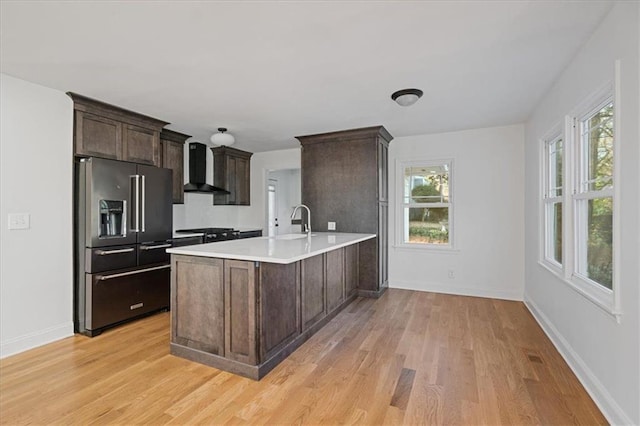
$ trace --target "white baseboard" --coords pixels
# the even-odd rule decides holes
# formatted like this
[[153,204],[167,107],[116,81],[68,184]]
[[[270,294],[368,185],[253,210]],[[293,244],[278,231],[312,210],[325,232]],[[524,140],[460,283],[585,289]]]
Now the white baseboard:
[[54,326],[4,341],[0,342],[0,359],[49,343],[74,335],[73,321]]
[[459,285],[436,283],[438,282],[412,281],[399,281],[395,280],[389,282],[389,288],[393,288],[410,290],[431,292],[458,295],[491,298],[509,300],[522,301],[523,297],[522,293],[515,291],[508,291],[488,289],[483,289],[467,287]]
[[633,421],[617,403],[608,391],[578,354],[571,346],[549,319],[538,307],[527,294],[525,294],[524,303],[576,376],[606,418],[609,423],[613,425],[634,425]]

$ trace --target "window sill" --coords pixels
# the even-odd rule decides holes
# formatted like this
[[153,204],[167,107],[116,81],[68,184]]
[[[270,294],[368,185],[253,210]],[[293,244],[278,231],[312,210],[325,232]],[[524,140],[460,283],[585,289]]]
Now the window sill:
[[456,254],[461,251],[450,246],[443,247],[435,245],[419,244],[397,244],[392,246],[394,249],[412,251],[424,251],[445,254]]
[[595,285],[585,281],[579,277],[575,276],[571,279],[567,279],[563,276],[561,271],[542,261],[538,261],[538,264],[550,272],[563,283],[576,292],[588,300],[614,319],[619,323],[621,322],[622,314],[620,310],[615,308],[614,303],[613,293],[607,294],[609,292],[591,287]]

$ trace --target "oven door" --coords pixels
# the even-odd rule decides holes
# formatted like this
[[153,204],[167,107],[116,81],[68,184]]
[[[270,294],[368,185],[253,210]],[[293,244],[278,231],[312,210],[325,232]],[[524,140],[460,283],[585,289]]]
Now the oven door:
[[87,330],[95,330],[148,313],[169,307],[170,279],[170,265],[161,265],[153,267],[106,274],[85,274],[86,295],[85,326]]

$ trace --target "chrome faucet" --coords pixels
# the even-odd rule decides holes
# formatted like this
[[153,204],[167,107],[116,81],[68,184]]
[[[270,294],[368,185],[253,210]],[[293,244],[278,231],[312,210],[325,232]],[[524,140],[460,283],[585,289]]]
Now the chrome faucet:
[[303,224],[303,232],[306,232],[308,236],[311,236],[311,215],[309,207],[303,204],[302,204],[295,206],[293,211],[291,215],[291,219],[293,219],[294,218],[296,213],[301,206],[307,210],[307,224]]

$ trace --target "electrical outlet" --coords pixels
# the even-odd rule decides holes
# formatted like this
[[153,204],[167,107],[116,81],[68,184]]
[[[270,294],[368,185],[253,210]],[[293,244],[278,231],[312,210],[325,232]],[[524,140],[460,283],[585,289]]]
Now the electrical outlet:
[[328,222],[328,230],[336,230],[336,222]]
[[450,279],[454,279],[455,277],[455,271],[453,269],[449,269],[448,272],[448,278]]
[[26,213],[14,213],[8,215],[8,229],[12,230],[29,229],[30,227],[30,214]]

